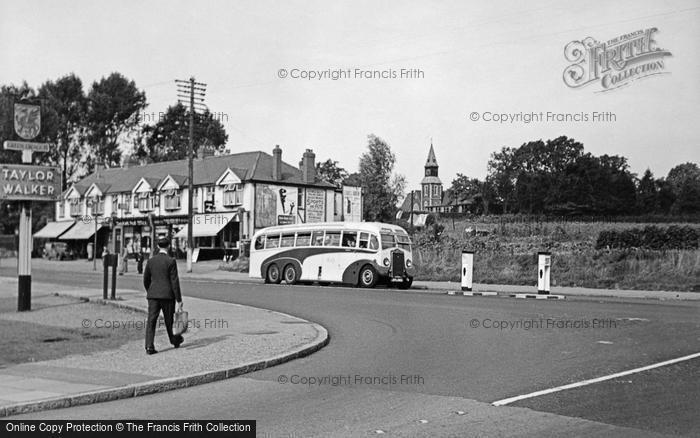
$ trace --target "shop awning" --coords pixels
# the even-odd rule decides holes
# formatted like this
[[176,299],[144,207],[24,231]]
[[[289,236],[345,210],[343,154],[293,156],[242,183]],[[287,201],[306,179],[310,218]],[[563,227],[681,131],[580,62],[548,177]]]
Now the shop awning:
[[[193,237],[205,237],[216,236],[229,222],[238,220],[237,213],[231,212],[227,213],[221,213],[199,214],[193,216]],[[175,234],[174,238],[187,238],[188,226],[186,225]]]
[[[87,223],[82,221],[76,221],[74,226],[65,233],[60,236],[58,240],[85,240],[90,239],[94,235],[95,231],[95,223],[91,222]],[[98,223],[97,230],[101,229],[104,225]]]
[[34,234],[34,238],[52,239],[58,237],[64,233],[76,223],[73,221],[58,221],[56,222],[50,222],[44,227],[40,230]]

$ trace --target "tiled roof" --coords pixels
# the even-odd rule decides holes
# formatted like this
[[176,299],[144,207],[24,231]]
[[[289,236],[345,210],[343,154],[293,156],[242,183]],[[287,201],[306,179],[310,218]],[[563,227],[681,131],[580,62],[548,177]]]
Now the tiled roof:
[[[215,184],[216,180],[229,168],[242,180],[267,182],[281,184],[303,184],[301,170],[282,161],[282,179],[278,181],[272,179],[272,166],[273,158],[270,154],[260,151],[255,151],[226,155],[214,156],[193,160],[194,185],[206,185]],[[150,182],[155,180],[154,186],[168,175],[175,176],[188,175],[188,165],[187,160],[178,160],[124,168],[115,168],[103,169],[87,176],[74,185],[82,195],[92,183],[109,185],[108,193],[130,192],[141,178],[145,178]],[[334,188],[332,184],[317,180],[311,185],[327,188]]]

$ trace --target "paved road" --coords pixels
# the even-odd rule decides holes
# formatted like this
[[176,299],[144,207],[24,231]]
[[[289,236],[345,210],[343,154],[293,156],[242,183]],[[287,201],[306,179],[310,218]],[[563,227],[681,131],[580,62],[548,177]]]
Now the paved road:
[[[487,402],[600,376],[698,352],[700,348],[700,307],[698,303],[658,302],[543,301],[464,297],[381,290],[369,290],[307,286],[298,287],[183,281],[186,295],[251,305],[289,313],[323,324],[330,332],[331,344],[314,355],[239,379],[145,398],[39,414],[36,418],[69,417],[79,418],[140,417],[166,418],[183,415],[193,418],[254,418],[275,436],[291,430],[301,435],[324,432],[323,427],[338,427],[334,417],[363,424],[367,430],[386,428],[390,416],[416,423],[422,412],[448,416],[464,398]],[[698,383],[691,384],[699,369],[697,361],[631,377],[624,392],[614,391],[611,383],[580,389],[573,403],[567,393],[521,402],[523,406],[616,425],[674,434],[700,435]],[[89,272],[83,274],[34,271],[37,281],[99,286],[101,278]],[[277,382],[281,379],[303,380],[309,377],[335,378],[320,386]],[[135,276],[119,278],[124,287],[138,288],[140,279]],[[305,418],[318,423],[313,430],[301,424]],[[492,328],[501,321],[510,324],[506,329]],[[677,384],[666,387],[665,383],[686,381],[689,385]],[[13,275],[7,270],[0,269],[0,275]],[[459,431],[459,422],[455,422],[453,431]],[[653,390],[654,397],[648,397],[647,389]]]

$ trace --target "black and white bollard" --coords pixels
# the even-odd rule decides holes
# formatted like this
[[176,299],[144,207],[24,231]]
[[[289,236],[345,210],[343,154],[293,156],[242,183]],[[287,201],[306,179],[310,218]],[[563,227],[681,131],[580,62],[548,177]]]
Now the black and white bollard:
[[551,252],[538,252],[538,294],[550,294],[550,282],[551,260]]
[[462,261],[461,284],[461,291],[472,291],[473,281],[473,267],[474,251],[468,251],[462,250]]

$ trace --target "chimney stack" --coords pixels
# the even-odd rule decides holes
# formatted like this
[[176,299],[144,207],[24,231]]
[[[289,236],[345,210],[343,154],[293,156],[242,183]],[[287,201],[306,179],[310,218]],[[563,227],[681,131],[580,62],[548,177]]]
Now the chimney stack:
[[123,163],[122,167],[126,169],[133,167],[135,167],[139,165],[139,161],[137,157],[133,155],[128,155],[130,156],[126,157]]
[[214,148],[207,145],[203,145],[198,148],[197,153],[197,158],[200,159],[210,157],[215,155],[215,151]]
[[282,151],[278,144],[273,150],[272,176],[272,180],[282,180],[282,161],[281,157],[282,155]]
[[315,156],[314,152],[310,149],[306,149],[303,155],[302,162],[302,178],[304,183],[310,184],[315,182],[316,171],[315,166]]
[[105,165],[103,161],[96,161],[95,164],[94,173],[95,173],[97,178],[99,178],[101,177],[100,172],[104,170],[105,169]]

